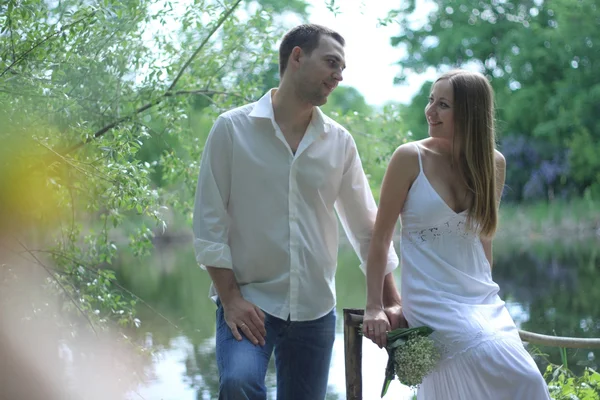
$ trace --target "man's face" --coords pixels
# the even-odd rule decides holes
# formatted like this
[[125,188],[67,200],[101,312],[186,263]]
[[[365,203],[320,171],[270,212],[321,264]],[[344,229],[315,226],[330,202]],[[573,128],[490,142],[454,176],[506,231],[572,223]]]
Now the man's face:
[[310,55],[304,54],[301,59],[300,66],[297,72],[295,81],[296,91],[302,99],[316,106],[322,105],[326,103],[328,97],[337,86],[339,82],[343,80],[342,73],[346,66],[345,63],[343,46],[333,38],[327,35],[321,35],[317,46]]

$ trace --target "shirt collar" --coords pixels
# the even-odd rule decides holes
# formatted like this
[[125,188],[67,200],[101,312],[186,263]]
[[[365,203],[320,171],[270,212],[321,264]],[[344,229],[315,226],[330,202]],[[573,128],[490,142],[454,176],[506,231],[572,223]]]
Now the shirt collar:
[[[256,102],[254,107],[248,116],[258,118],[267,118],[275,122],[272,101],[272,95],[278,89],[274,88],[271,89]],[[315,106],[312,114],[311,125],[324,133],[328,133],[332,127],[328,117],[323,113],[319,107]]]

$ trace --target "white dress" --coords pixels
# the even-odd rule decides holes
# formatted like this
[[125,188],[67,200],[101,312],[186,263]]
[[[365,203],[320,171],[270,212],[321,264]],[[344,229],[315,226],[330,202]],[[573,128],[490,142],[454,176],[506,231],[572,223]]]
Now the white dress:
[[418,391],[417,398],[423,400],[538,400],[550,399],[547,387],[535,363],[523,346],[514,323],[498,294],[499,288],[492,278],[491,269],[478,236],[466,228],[466,212],[457,213],[448,206],[431,185],[423,172],[421,157],[419,150],[420,173],[411,186],[401,214],[402,222],[401,252],[402,256],[401,287],[403,310],[409,326],[429,326],[435,331],[431,336],[440,351],[441,359],[436,369],[425,378]]

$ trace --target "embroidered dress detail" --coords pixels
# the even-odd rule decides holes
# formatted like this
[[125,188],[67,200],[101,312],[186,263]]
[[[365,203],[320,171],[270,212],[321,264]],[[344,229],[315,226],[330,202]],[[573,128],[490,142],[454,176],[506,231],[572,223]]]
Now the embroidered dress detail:
[[477,236],[473,233],[467,230],[465,220],[459,216],[434,227],[411,231],[407,230],[405,234],[406,238],[413,244],[419,244],[441,238],[445,235],[454,234],[466,240],[476,240]]

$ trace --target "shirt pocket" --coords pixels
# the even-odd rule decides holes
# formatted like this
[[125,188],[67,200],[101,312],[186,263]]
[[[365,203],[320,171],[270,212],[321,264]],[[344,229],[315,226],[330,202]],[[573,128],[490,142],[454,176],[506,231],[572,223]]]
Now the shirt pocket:
[[339,151],[333,150],[328,146],[318,149],[312,149],[303,155],[297,166],[296,178],[299,190],[303,191],[308,193],[312,192],[318,195],[327,203],[332,205],[336,200],[343,174],[344,165],[343,154]]

